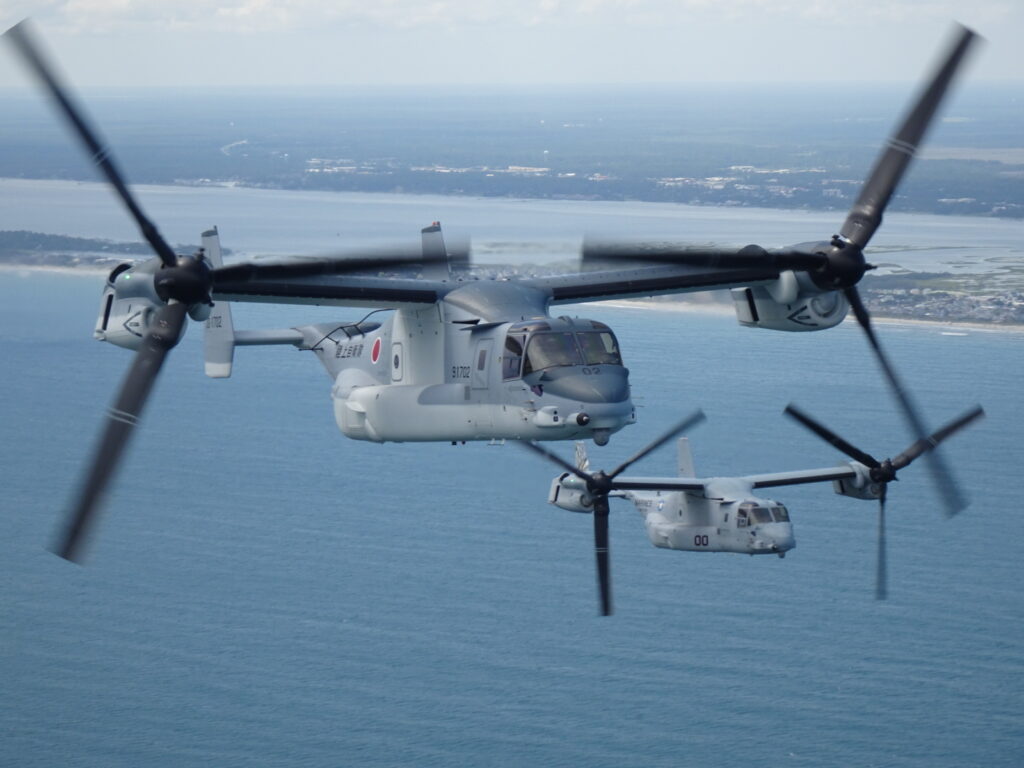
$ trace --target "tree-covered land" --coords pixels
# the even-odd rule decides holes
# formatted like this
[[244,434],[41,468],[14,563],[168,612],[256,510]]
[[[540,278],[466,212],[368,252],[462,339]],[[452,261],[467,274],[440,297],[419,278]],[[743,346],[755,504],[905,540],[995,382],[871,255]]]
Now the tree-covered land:
[[[576,90],[456,89],[425,91],[393,89],[306,93],[95,94],[86,99],[130,179],[136,183],[233,183],[277,188],[551,198],[663,201],[697,204],[846,210],[914,88],[755,88],[740,86],[612,88]],[[972,87],[961,89],[947,107],[889,210],[1024,218],[1024,95],[1012,87]],[[37,99],[12,96],[0,116],[0,177],[95,179],[97,174],[48,107]]]

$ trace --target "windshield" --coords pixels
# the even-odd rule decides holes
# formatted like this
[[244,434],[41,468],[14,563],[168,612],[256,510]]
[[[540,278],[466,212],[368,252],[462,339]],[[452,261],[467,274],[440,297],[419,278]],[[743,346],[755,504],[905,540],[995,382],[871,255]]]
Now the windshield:
[[588,365],[608,364],[617,365],[622,364],[615,337],[610,331],[591,331],[589,332],[578,332],[576,336],[584,358],[584,363]]
[[536,371],[555,366],[569,366],[582,364],[582,359],[572,334],[568,332],[542,332],[534,335],[530,338],[527,347],[525,360],[522,371],[523,375]]
[[757,523],[769,523],[773,521],[771,513],[769,509],[762,507],[754,507],[749,510],[749,513],[753,521]]
[[[750,525],[773,522],[773,510],[766,507],[759,506],[752,502],[745,502],[739,506],[737,526],[742,527],[747,524],[748,517]],[[776,511],[781,508],[783,514],[785,514],[785,507],[775,507]],[[788,520],[787,514],[784,520]]]
[[786,507],[782,505],[771,508],[776,522],[789,522],[790,520]]
[[576,321],[577,327],[584,322],[592,329],[555,331],[547,321],[531,320],[512,325],[506,335],[502,359],[503,379],[511,379],[553,367],[576,366],[623,365],[616,337],[607,326],[596,321]]

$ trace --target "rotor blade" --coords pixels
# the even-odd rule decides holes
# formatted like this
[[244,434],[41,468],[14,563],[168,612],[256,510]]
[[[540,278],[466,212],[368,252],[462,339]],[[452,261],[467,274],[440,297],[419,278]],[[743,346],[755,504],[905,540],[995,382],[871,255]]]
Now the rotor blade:
[[874,469],[881,466],[878,460],[849,443],[802,411],[792,404],[788,404],[783,412],[795,419],[824,440],[843,453],[868,467]]
[[[335,275],[374,270],[378,271],[402,266],[444,263],[449,256],[442,254],[425,254],[419,251],[399,252],[401,251],[382,251],[375,255],[343,255],[296,259],[292,261],[271,263],[245,262],[217,268],[212,271],[215,287],[218,282],[222,284],[253,281],[295,278],[322,275]],[[460,253],[454,253],[453,258],[460,258]]]
[[187,308],[183,303],[174,302],[163,307],[158,311],[126,375],[114,404],[108,411],[106,425],[92,459],[88,473],[84,476],[71,513],[54,551],[63,558],[78,562],[81,548],[98,509],[104,492],[112,477],[168,353],[177,343],[184,325]]
[[91,128],[83,110],[72,101],[69,89],[63,86],[56,75],[56,69],[47,62],[40,47],[33,39],[26,19],[4,33],[13,44],[25,62],[47,89],[50,96],[80,139],[95,165],[99,168],[116,191],[139,227],[142,234],[166,267],[175,266],[177,258],[173,251],[159,233],[154,224],[146,217],[132,194],[129,190],[115,164],[110,150],[99,141],[97,132]]
[[692,414],[678,423],[660,437],[620,465],[608,475],[608,479],[613,479],[630,466],[646,456],[676,436],[706,419],[705,414],[699,409]]
[[971,29],[960,26],[958,35],[938,68],[905,117],[899,128],[878,158],[840,230],[841,237],[861,249],[866,246],[880,224],[884,211],[934,117],[971,44],[977,36]]
[[976,406],[947,424],[929,436],[918,440],[901,453],[892,459],[894,469],[900,469],[908,465],[923,453],[931,450],[943,441],[968,425],[975,420],[985,415],[982,406]]
[[885,517],[886,507],[887,484],[882,484],[879,500],[878,525],[878,542],[876,566],[876,583],[875,596],[876,600],[887,600],[887,550]]
[[758,246],[748,246],[740,250],[709,248],[687,248],[648,246],[634,244],[600,243],[585,243],[582,253],[582,261],[600,264],[607,261],[608,266],[632,266],[648,264],[665,264],[717,268],[737,268],[766,267],[780,270],[811,270],[821,268],[828,264],[828,258],[823,254],[794,251],[768,251]]
[[566,461],[556,454],[553,453],[531,441],[518,441],[522,446],[533,451],[590,484],[593,478],[588,474]]
[[[899,403],[902,413],[912,432],[919,439],[927,439],[928,432],[916,406],[909,392],[903,385],[883,350],[873,330],[870,318],[855,285],[844,289],[844,293],[848,300],[858,322],[864,331],[887,380]],[[952,474],[939,454],[933,450],[926,452],[926,459],[932,479],[939,492],[946,510],[947,517],[954,515],[967,506],[966,501],[954,482]]]
[[610,567],[609,534],[609,506],[607,494],[595,495],[593,516],[594,520],[594,536],[597,573],[601,611],[601,615],[608,616],[612,614],[611,578]]

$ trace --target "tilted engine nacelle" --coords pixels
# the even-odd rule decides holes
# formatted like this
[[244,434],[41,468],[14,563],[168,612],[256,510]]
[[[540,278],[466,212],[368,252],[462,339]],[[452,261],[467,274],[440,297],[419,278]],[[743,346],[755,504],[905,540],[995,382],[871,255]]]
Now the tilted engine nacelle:
[[777,280],[767,285],[732,289],[731,292],[738,321],[741,325],[787,331],[815,331],[837,326],[845,317],[850,306],[844,295],[838,291],[823,292],[812,283],[805,273],[796,274],[792,270],[783,272]]
[[139,347],[156,312],[164,303],[157,294],[155,287],[155,275],[160,266],[159,260],[154,259],[137,265],[123,263],[114,268],[109,276],[101,298],[101,305],[94,332],[94,338],[133,350]]
[[587,490],[585,482],[578,477],[567,472],[553,480],[549,494],[548,502],[562,509],[573,512],[589,514],[593,512],[593,500]]
[[882,495],[884,486],[875,482],[871,478],[869,468],[858,462],[849,462],[839,466],[853,468],[856,473],[856,477],[833,480],[833,489],[836,494],[864,500],[878,500]]

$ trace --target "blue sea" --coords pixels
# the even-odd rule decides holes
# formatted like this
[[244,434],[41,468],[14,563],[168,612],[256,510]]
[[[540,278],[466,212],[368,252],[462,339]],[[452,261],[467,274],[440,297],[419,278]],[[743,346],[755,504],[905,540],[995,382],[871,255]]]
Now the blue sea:
[[[201,334],[194,328],[168,361],[83,567],[68,564],[47,551],[129,355],[90,339],[103,279],[98,276],[0,271],[0,353],[4,398],[0,431],[3,486],[0,597],[0,766],[735,766],[1018,766],[1024,763],[1024,612],[1020,547],[1024,334],[924,325],[880,324],[880,335],[934,427],[980,401],[989,416],[942,447],[973,506],[947,522],[922,464],[907,468],[889,492],[890,600],[873,600],[876,507],[834,495],[828,485],[775,489],[792,513],[798,546],[784,558],[673,552],[650,547],[638,514],[626,502],[613,502],[611,529],[616,615],[598,617],[590,519],[545,504],[553,469],[514,445],[376,445],[347,441],[334,426],[327,378],[310,354],[282,348],[241,348],[232,379],[215,381],[202,376]],[[592,304],[566,310],[609,323],[619,336],[639,407],[638,422],[590,453],[595,466],[614,465],[698,406],[710,419],[690,434],[698,473],[724,475],[833,465],[842,457],[780,414],[793,401],[875,456],[893,455],[911,441],[855,324],[816,334],[786,334],[740,328],[732,317]],[[360,310],[237,307],[238,327],[272,327],[328,317],[357,320]],[[671,445],[636,466],[644,475],[675,471]],[[71,209],[62,207],[66,234],[92,234]]]

